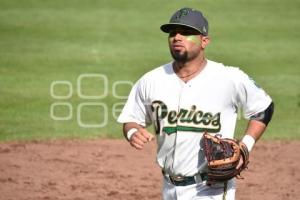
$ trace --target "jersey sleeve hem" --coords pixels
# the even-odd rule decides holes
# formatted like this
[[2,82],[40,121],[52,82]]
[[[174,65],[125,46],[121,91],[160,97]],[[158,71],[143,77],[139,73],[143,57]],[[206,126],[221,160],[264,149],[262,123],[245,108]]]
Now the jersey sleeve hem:
[[146,126],[146,123],[144,122],[142,122],[133,118],[125,118],[127,119],[123,118],[118,118],[117,122],[122,124],[126,123],[130,123],[131,122],[136,123],[144,127]]
[[246,119],[249,119],[253,116],[261,112],[262,112],[267,109],[270,104],[272,103],[272,100],[269,96],[268,99],[264,102],[260,108],[261,109],[256,109],[256,111],[254,112],[249,113],[245,113],[244,116]]

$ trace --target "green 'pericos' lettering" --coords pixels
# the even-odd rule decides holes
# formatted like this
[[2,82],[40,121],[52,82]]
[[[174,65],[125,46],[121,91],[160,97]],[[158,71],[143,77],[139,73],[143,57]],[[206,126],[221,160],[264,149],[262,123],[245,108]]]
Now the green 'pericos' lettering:
[[173,110],[169,111],[167,106],[164,102],[160,101],[152,101],[151,108],[154,119],[154,123],[157,134],[160,130],[160,121],[166,118],[167,122],[170,126],[166,125],[162,130],[168,134],[173,133],[177,131],[183,131],[204,132],[202,131],[216,132],[220,131],[221,125],[220,118],[221,112],[214,114],[210,112],[205,112],[197,109],[196,105],[192,105],[190,109],[185,109],[181,108],[179,111]]

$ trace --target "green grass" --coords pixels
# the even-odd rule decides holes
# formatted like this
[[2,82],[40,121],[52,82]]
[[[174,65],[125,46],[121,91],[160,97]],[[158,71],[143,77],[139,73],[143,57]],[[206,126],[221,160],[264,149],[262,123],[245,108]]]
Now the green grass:
[[[250,1],[242,0],[201,0],[173,1],[149,0],[151,1],[127,0],[89,0],[85,1],[73,0],[26,0],[1,0],[0,6],[0,141],[60,138],[81,138],[110,137],[117,138],[121,136],[121,126],[115,122],[112,112],[113,104],[125,102],[113,96],[113,84],[120,80],[135,82],[144,73],[159,65],[170,61],[166,37],[159,29],[160,25],[168,20],[175,9],[185,6],[194,7],[203,10],[210,23],[210,33],[212,41],[207,51],[207,58],[234,66],[238,66],[255,79],[273,97],[276,107],[274,118],[263,138],[268,139],[300,139],[300,70],[299,66],[300,60],[299,13],[300,1],[258,0]],[[102,100],[89,100],[80,98],[77,93],[78,89],[77,80],[80,74],[97,73],[106,75],[108,79],[107,95]],[[108,109],[108,125],[101,128],[85,128],[78,125],[76,113],[79,105],[86,102],[93,103],[104,103]],[[73,94],[69,99],[53,99],[50,94],[50,87],[53,81],[67,81],[72,84]],[[73,114],[71,120],[61,121],[53,120],[50,116],[51,103],[71,103]],[[90,124],[105,120],[103,107],[84,107],[82,111],[82,121]],[[84,95],[100,95],[104,93],[103,80],[90,79],[82,84]],[[68,106],[58,106],[54,114],[65,118],[68,114]],[[55,95],[68,95],[67,85],[58,85],[55,89]],[[116,92],[121,96],[128,94],[129,86],[119,85]],[[238,120],[237,133],[241,134],[246,123],[244,120]]]

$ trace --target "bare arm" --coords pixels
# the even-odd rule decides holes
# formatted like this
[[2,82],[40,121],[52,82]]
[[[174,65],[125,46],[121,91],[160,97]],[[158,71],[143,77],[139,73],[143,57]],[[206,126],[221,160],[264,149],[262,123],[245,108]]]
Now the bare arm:
[[[242,140],[242,141],[245,145],[246,143],[249,145],[246,145],[249,152],[250,152],[252,148],[256,141],[260,140],[259,139],[263,134],[266,128],[266,124],[265,124],[262,122],[255,120],[250,120],[246,129],[244,137]],[[243,157],[241,157],[239,163],[236,168],[238,169],[239,168],[243,165],[244,162]],[[245,141],[245,139],[247,136],[247,141]],[[249,150],[249,146],[250,144],[250,148]]]
[[266,125],[262,122],[255,120],[250,120],[248,123],[248,125],[245,132],[248,136],[249,135],[254,138],[255,141],[257,141],[263,134],[266,128]]
[[[253,118],[249,120],[248,125],[245,131],[246,134],[245,135],[242,140],[242,142],[246,145],[249,152],[250,152],[255,143],[256,143],[263,134],[266,128],[272,117],[274,109],[274,106],[273,101],[266,110],[252,117]],[[237,168],[241,167],[243,163],[243,159],[241,158],[238,166],[237,167]]]

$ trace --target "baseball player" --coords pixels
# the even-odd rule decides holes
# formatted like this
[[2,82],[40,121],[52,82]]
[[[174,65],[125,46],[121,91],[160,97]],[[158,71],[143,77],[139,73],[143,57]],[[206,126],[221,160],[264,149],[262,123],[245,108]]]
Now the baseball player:
[[[173,58],[172,62],[163,65],[143,75],[132,88],[126,104],[117,121],[123,124],[123,132],[132,147],[143,150],[144,145],[152,140],[154,135],[144,128],[150,125],[154,124],[157,141],[157,161],[162,170],[163,182],[163,199],[167,200],[212,199],[218,200],[225,199],[230,200],[235,198],[235,182],[234,178],[226,182],[207,184],[207,161],[203,152],[203,147],[200,141],[204,133],[218,134],[225,138],[233,138],[237,117],[238,108],[242,108],[244,116],[249,122],[242,140],[249,152],[260,137],[271,119],[273,111],[273,104],[271,99],[262,88],[258,87],[252,79],[238,68],[225,66],[221,63],[214,62],[205,58],[204,52],[210,41],[208,34],[208,21],[199,10],[188,8],[182,8],[174,13],[169,22],[160,27],[163,32],[168,33],[168,39],[170,52]],[[244,163],[241,158],[239,166]]]

